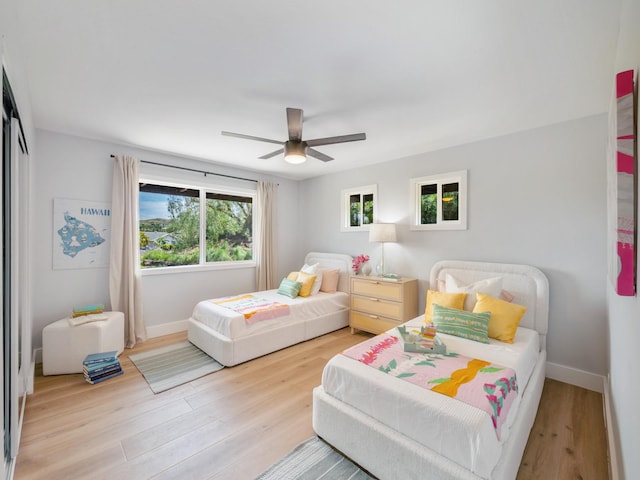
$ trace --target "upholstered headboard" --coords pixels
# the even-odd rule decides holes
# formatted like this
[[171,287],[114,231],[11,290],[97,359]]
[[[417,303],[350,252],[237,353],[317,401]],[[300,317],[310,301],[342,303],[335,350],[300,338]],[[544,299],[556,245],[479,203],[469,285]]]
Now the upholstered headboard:
[[350,293],[350,274],[352,266],[352,257],[348,255],[335,253],[309,252],[305,258],[305,264],[312,265],[319,262],[321,269],[340,269],[340,278],[338,284],[338,290],[346,293]]
[[539,269],[527,265],[458,261],[447,260],[436,263],[431,270],[430,279],[430,290],[441,290],[448,273],[464,284],[470,284],[479,280],[496,277],[502,277],[502,289],[513,296],[512,302],[527,307],[527,311],[520,322],[520,326],[536,330],[540,335],[541,350],[546,350],[546,336],[548,328],[549,298],[549,290],[548,279]]

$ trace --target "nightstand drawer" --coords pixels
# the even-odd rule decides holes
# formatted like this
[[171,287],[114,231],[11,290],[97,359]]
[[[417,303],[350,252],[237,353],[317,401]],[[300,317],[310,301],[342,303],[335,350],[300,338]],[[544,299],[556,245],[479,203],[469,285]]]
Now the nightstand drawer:
[[351,309],[361,311],[361,312],[374,314],[399,320],[402,319],[403,307],[402,303],[387,301],[372,297],[366,297],[355,295],[351,295]]
[[375,315],[364,314],[356,311],[350,311],[350,328],[366,331],[375,334],[379,334],[384,332],[399,325],[401,322],[392,320],[388,318]]
[[358,279],[354,278],[352,282],[352,294],[398,301],[402,301],[403,297],[403,285],[400,283],[396,283],[385,281]]

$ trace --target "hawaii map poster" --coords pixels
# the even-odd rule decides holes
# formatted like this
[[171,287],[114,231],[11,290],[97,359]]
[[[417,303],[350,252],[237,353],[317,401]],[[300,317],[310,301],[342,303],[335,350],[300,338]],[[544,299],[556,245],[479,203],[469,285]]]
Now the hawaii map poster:
[[109,266],[110,245],[111,207],[109,203],[70,199],[55,198],[54,202],[53,215],[53,269],[102,268]]

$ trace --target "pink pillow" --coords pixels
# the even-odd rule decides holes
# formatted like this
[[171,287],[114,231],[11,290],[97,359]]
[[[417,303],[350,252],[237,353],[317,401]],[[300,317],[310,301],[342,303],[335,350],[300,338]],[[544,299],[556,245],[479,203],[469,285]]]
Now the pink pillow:
[[331,270],[322,270],[322,281],[320,291],[328,293],[336,293],[340,275],[340,269],[333,269]]

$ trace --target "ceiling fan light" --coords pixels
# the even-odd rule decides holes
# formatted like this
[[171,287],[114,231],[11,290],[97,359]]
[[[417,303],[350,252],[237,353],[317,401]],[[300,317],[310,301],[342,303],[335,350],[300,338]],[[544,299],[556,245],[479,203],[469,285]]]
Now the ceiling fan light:
[[300,164],[305,162],[307,157],[303,154],[293,153],[290,154],[288,154],[284,157],[286,162],[292,164]]
[[291,164],[300,164],[306,162],[306,145],[302,142],[297,142],[287,141],[284,146],[285,152],[285,161]]

